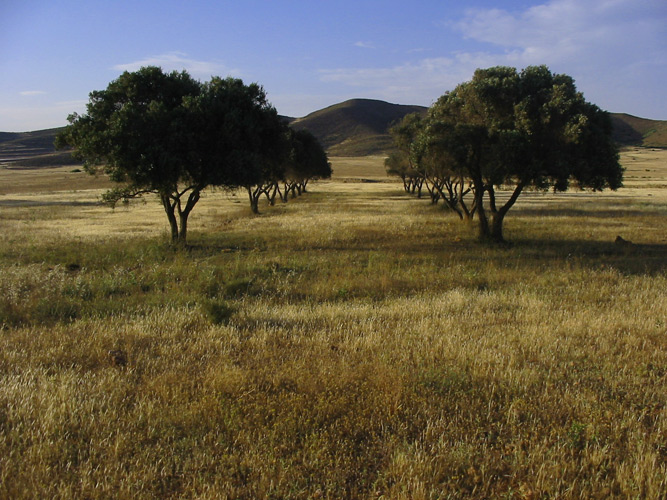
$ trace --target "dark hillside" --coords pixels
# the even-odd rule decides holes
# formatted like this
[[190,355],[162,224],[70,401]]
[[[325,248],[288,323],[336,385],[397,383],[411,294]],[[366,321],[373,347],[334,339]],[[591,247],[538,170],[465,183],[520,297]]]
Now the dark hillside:
[[73,164],[70,153],[64,152],[56,152],[54,144],[55,137],[63,128],[54,128],[30,132],[14,133],[0,132],[0,164],[10,164],[18,166],[48,166]]
[[621,145],[630,145],[652,147],[667,147],[667,121],[661,120],[653,120],[641,118],[623,113],[611,113],[614,140]]
[[14,152],[18,154],[23,151],[33,154],[40,153],[55,152],[54,141],[56,134],[64,128],[54,128],[30,132],[12,133],[0,132],[0,155],[4,156],[6,152]]
[[347,156],[359,156],[385,153],[391,149],[391,139],[388,133],[389,127],[409,113],[426,113],[427,108],[419,106],[391,104],[383,101],[366,99],[353,99],[320,110],[292,122],[291,127],[298,129],[307,129],[317,137],[330,155]]

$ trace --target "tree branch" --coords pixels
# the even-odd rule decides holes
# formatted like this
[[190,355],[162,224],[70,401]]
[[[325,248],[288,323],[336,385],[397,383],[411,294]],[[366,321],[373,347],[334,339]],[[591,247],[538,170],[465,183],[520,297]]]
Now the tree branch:
[[127,202],[131,199],[140,197],[146,194],[158,193],[156,190],[141,188],[134,186],[127,186],[110,189],[102,195],[102,201],[113,209],[119,201]]

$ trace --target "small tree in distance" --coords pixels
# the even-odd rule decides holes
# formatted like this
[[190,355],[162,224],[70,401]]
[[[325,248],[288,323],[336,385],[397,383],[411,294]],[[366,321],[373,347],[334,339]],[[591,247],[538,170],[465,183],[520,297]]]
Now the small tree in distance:
[[[326,153],[315,136],[306,130],[294,130],[281,122],[282,130],[275,129],[273,134],[268,134],[269,139],[265,144],[263,150],[264,159],[261,179],[260,183],[244,186],[248,192],[252,213],[259,214],[258,203],[262,195],[266,196],[270,205],[274,205],[276,196],[279,195],[283,202],[287,202],[289,193],[294,197],[306,191],[307,185],[310,180],[329,179],[333,173]],[[282,182],[283,188],[279,187]]]
[[332,174],[332,170],[326,153],[317,139],[312,133],[306,130],[298,130],[291,133],[291,150],[289,164],[287,171],[287,175],[290,185],[290,190],[294,193],[295,189],[298,195],[306,191],[309,180],[326,179],[330,178]]
[[385,160],[385,168],[388,175],[396,175],[402,179],[405,191],[409,193],[413,193],[417,192],[418,197],[421,197],[421,191],[424,179],[419,167],[414,160],[413,147],[421,133],[424,121],[418,113],[411,113],[404,116],[402,120],[392,126],[389,130],[397,150],[389,155]]
[[103,199],[113,206],[119,201],[154,193],[158,195],[170,224],[172,242],[186,244],[188,218],[203,190],[210,185],[232,188],[260,183],[266,145],[277,139],[271,136],[279,127],[277,113],[267,101],[263,89],[257,84],[244,85],[241,80],[215,78],[203,85],[185,72],[164,73],[159,67],[145,67],[135,72],[126,72],[110,83],[106,90],[91,92],[85,115],[72,114],[69,118],[70,125],[55,139],[57,147],[72,146],[78,158],[84,160],[84,168],[92,174],[100,168],[114,181],[123,185],[106,193]]

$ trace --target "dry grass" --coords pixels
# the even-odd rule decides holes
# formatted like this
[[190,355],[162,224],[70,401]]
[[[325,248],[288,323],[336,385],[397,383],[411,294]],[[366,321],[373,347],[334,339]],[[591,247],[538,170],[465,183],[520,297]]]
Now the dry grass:
[[[192,213],[189,251],[174,251],[167,245],[166,220],[154,200],[111,211],[95,203],[99,191],[57,188],[58,193],[17,191],[0,195],[0,276],[3,286],[0,316],[0,498],[599,498],[664,498],[667,493],[667,275],[667,195],[664,155],[647,163],[638,160],[655,152],[640,150],[625,154],[629,188],[613,193],[528,194],[508,216],[506,234],[514,244],[501,248],[477,244],[474,231],[437,207],[403,194],[399,183],[358,181],[384,180],[380,159],[334,160],[334,180],[313,185],[309,194],[251,217],[244,196],[209,192]],[[612,242],[619,234],[635,244],[620,247]]]

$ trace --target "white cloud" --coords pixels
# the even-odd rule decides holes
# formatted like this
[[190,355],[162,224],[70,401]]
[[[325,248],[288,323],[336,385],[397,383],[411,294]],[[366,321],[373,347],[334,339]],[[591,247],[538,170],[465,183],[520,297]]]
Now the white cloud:
[[166,71],[174,70],[179,71],[184,70],[191,74],[193,77],[208,80],[212,76],[240,76],[240,71],[236,69],[232,69],[217,61],[200,61],[189,58],[187,54],[182,52],[171,52],[160,55],[148,57],[144,59],[128,63],[115,65],[112,69],[120,71],[136,71],[145,66],[157,66]]
[[[482,10],[469,10],[456,27],[466,38],[490,44],[488,52],[512,65],[523,67],[534,64],[547,64],[555,71],[571,74],[588,99],[610,110],[631,112],[633,108],[647,116],[656,112],[656,103],[664,102],[659,84],[652,84],[667,76],[667,54],[664,50],[664,43],[667,38],[667,5],[659,0],[552,0],[521,12],[513,13],[496,9]],[[667,109],[663,103],[661,113],[667,113]]]
[[537,63],[546,59],[556,62],[586,59],[598,59],[613,50],[618,57],[617,49],[637,44],[633,37],[645,38],[642,33],[637,33],[637,25],[633,22],[643,19],[637,13],[643,0],[551,0],[545,4],[534,6],[520,13],[512,13],[497,9],[472,9],[467,11],[465,18],[455,25],[465,38],[487,43],[507,50],[514,49],[521,53],[526,63]]
[[47,94],[47,92],[38,90],[34,90],[30,91],[24,91],[20,92],[20,95],[23,96],[34,96],[43,95]]
[[553,71],[572,75],[589,100],[609,110],[641,113],[645,116],[664,119],[667,115],[662,88],[658,82],[667,80],[667,53],[663,50],[667,36],[667,6],[663,0],[550,0],[540,5],[513,12],[497,9],[470,9],[459,22],[441,24],[444,29],[454,29],[466,39],[482,43],[476,52],[467,51],[445,54],[440,57],[412,61],[391,67],[363,69],[357,68],[341,68],[320,70],[320,78],[326,82],[337,82],[351,87],[366,88],[382,98],[422,104],[432,101],[457,84],[470,78],[476,68],[505,65],[521,68],[531,65],[547,64]]

